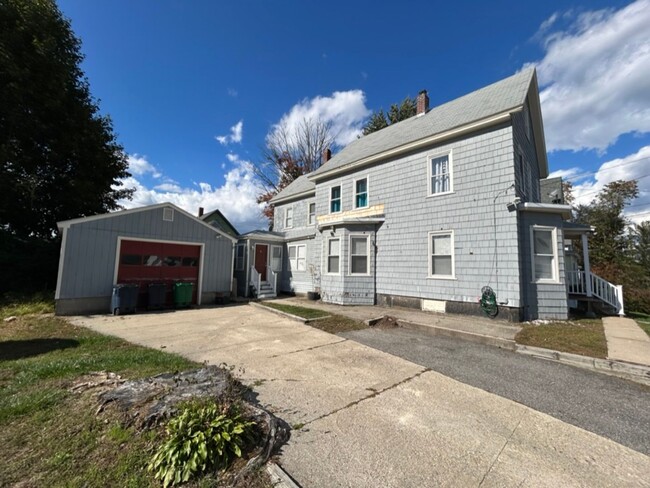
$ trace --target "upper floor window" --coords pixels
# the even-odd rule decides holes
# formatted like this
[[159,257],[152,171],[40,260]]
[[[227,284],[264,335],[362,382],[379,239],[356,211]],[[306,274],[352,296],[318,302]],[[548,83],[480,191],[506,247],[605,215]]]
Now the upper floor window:
[[442,231],[438,232],[429,232],[429,278],[455,278],[454,261],[454,237],[452,231]]
[[330,192],[330,213],[336,213],[341,211],[341,186],[339,185],[337,186],[331,187]]
[[547,227],[531,226],[532,248],[532,260],[533,282],[558,282],[556,233],[556,229],[552,227]]
[[308,221],[309,225],[313,225],[315,223],[316,219],[316,204],[314,203],[309,203],[308,206]]
[[363,208],[368,206],[368,177],[356,180],[355,179],[355,183],[354,208]]
[[432,157],[429,158],[429,167],[428,169],[430,178],[429,189],[429,195],[435,195],[449,193],[452,191],[452,169],[451,152],[446,154]]
[[285,228],[292,228],[293,226],[293,207],[287,207],[285,211]]

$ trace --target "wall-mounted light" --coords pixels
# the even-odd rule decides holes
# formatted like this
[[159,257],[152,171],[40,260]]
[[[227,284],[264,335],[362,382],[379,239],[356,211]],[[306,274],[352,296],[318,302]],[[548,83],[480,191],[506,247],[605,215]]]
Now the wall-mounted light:
[[515,197],[513,201],[508,203],[506,206],[509,212],[514,212],[521,201],[521,200],[519,197]]

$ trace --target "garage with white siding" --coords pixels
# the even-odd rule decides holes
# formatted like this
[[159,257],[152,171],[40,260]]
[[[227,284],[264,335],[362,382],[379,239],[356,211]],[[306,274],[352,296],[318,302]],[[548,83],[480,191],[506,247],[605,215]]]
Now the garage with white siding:
[[170,203],[149,206],[60,222],[58,226],[62,236],[62,241],[55,298],[57,315],[109,313],[113,286],[120,283],[130,283],[139,285],[138,309],[146,308],[147,285],[165,283],[167,291],[167,305],[171,306],[173,284],[177,282],[193,283],[192,305],[214,303],[216,297],[230,294],[232,286],[235,238]]

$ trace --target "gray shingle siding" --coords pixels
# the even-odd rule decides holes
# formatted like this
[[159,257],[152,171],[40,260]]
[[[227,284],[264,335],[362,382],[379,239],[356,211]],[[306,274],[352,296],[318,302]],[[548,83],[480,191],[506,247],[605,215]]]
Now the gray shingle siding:
[[[535,136],[531,128],[530,140],[526,134],[524,119],[525,112],[521,111],[513,114],[513,132],[516,172],[516,184],[517,194],[522,197],[522,201],[541,203],[540,186],[539,182],[540,178],[539,167],[535,145]],[[518,155],[520,152],[523,154],[525,163],[523,175],[520,170],[518,160]],[[525,186],[524,177],[527,184],[530,188],[529,194],[524,198],[523,190]]]
[[118,237],[136,239],[148,239],[186,243],[204,243],[204,257],[202,265],[202,291],[205,298],[214,297],[214,292],[229,292],[231,283],[232,257],[233,242],[205,226],[175,210],[173,222],[163,221],[163,206],[149,210],[106,218],[73,223],[66,231],[66,242],[62,265],[58,299],[62,300],[90,298],[101,298],[105,301],[107,311],[114,278]]

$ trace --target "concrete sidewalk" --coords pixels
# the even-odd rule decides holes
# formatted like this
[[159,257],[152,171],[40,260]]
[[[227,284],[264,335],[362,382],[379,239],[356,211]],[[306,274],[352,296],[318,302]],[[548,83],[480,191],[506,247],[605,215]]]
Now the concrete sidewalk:
[[258,395],[257,399],[295,427],[290,440],[282,450],[280,464],[304,488],[368,487],[401,488],[439,486],[645,487],[649,487],[650,457],[504,398],[467,385],[400,358],[250,306],[231,307],[117,317],[107,316],[73,318],[73,322],[132,342],[177,353],[199,362],[224,363],[243,368],[241,377]]
[[607,342],[608,354],[608,359],[624,361],[643,365],[650,366],[650,337],[638,326],[634,320],[622,317],[604,317],[603,322],[604,330]]
[[361,321],[365,321],[386,315],[394,317],[401,322],[404,327],[415,329],[433,335],[444,335],[514,350],[516,345],[514,339],[517,333],[521,330],[521,326],[506,321],[477,316],[471,316],[429,312],[414,309],[398,307],[364,306],[347,306],[328,304],[318,301],[311,301],[301,297],[288,297],[272,300],[281,303],[320,309],[331,313],[346,316]]

